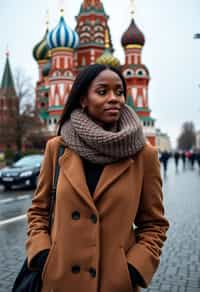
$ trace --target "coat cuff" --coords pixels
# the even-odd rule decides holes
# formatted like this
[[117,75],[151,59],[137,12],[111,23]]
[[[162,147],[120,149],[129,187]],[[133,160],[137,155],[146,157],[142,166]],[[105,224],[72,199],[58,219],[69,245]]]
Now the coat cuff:
[[146,288],[148,288],[147,287],[151,281],[154,274],[159,264],[159,258],[157,258],[149,252],[148,252],[146,247],[142,245],[138,244],[137,244],[132,248],[131,248],[127,254],[127,260],[137,271],[143,280],[140,284],[141,287]]
[[31,268],[30,264],[32,260],[39,252],[43,250],[50,249],[51,245],[50,238],[48,234],[46,233],[39,234],[35,235],[27,240],[26,244],[28,260],[28,266],[31,270]]

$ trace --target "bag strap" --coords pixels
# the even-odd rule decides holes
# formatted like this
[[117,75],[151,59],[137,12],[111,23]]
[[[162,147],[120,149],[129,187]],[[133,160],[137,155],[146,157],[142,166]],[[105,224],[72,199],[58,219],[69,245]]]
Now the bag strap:
[[50,196],[50,202],[48,218],[48,231],[50,235],[51,230],[52,220],[52,216],[55,203],[56,197],[56,193],[57,185],[60,169],[59,162],[58,162],[60,157],[62,156],[65,150],[65,146],[64,145],[60,145],[58,149],[58,151],[56,161],[55,173],[54,175],[53,184]]

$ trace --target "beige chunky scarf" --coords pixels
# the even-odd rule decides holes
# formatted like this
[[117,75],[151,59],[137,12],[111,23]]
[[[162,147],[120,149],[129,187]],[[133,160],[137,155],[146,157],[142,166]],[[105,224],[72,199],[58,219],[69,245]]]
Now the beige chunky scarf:
[[94,163],[105,164],[115,162],[126,158],[133,157],[138,151],[142,149],[146,142],[145,139],[140,121],[137,115],[129,106],[125,105],[121,111],[120,118],[118,122],[117,129],[106,130],[96,123],[84,112],[80,109],[74,110],[71,114],[71,119],[66,121],[61,128],[61,134],[67,146],[82,157]]

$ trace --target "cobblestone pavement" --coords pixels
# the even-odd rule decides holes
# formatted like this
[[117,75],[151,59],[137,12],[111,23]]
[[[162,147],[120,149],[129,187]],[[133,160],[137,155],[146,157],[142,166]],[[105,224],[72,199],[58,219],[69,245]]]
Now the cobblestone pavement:
[[[168,178],[163,181],[164,198],[165,204],[166,214],[170,222],[170,228],[168,232],[168,239],[165,244],[159,268],[153,279],[151,284],[148,289],[143,289],[143,292],[200,292],[200,176],[197,169],[193,170],[180,171],[176,174],[172,162],[168,172]],[[26,234],[26,224],[25,220],[21,220],[0,227],[0,292],[7,292],[11,291],[12,284],[25,256],[24,245]],[[5,208],[7,207],[0,204],[0,209]],[[0,199],[1,201],[1,192]]]

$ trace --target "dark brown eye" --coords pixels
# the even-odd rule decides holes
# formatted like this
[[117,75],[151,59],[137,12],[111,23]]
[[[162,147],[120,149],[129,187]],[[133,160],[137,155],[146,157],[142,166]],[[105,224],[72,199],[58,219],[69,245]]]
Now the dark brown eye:
[[97,89],[97,94],[101,95],[102,96],[106,94],[106,90],[104,89],[99,89],[98,91]]
[[117,95],[119,96],[124,95],[124,93],[123,89],[118,89],[116,92]]

